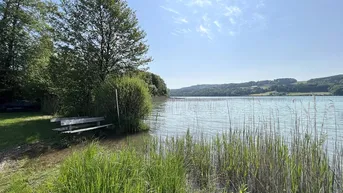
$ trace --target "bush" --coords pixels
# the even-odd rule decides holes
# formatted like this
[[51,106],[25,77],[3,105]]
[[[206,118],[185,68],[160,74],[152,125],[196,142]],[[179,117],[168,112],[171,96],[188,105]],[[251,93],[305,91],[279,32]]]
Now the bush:
[[[132,78],[128,77],[118,78],[108,77],[94,92],[94,111],[96,116],[105,116],[107,120],[114,123],[115,127],[119,133],[133,132],[144,129],[144,124],[142,124],[142,120],[150,113],[152,105],[148,87],[146,83],[142,80],[138,78]],[[118,119],[116,99],[116,88],[118,92],[119,114],[119,119]]]

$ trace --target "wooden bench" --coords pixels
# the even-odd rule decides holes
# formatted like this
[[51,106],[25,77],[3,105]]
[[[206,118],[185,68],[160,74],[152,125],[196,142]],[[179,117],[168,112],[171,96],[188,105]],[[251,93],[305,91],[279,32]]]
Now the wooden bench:
[[[52,129],[55,131],[59,131],[66,134],[79,133],[86,131],[94,130],[96,129],[103,128],[107,128],[113,125],[114,124],[111,124],[101,125],[101,121],[105,121],[104,117],[71,117],[67,118],[54,118],[49,121],[51,122],[60,123],[61,128]],[[77,129],[75,130],[72,129]]]

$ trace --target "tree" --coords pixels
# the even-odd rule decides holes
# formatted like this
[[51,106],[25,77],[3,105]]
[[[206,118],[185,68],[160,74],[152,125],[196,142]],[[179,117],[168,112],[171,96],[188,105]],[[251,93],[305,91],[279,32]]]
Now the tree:
[[60,29],[59,34],[61,38],[59,44],[62,49],[73,49],[79,61],[82,61],[81,65],[83,70],[88,70],[92,71],[92,82],[104,81],[108,74],[123,74],[128,71],[136,69],[145,65],[152,60],[146,56],[149,47],[145,43],[145,33],[138,25],[138,21],[133,11],[128,6],[125,0],[77,0],[73,1],[69,0],[63,0],[61,9],[62,13],[61,17],[57,18],[58,29]]
[[145,42],[145,32],[138,25],[138,21],[134,13],[128,6],[125,0],[62,0],[60,12],[54,19],[56,53],[53,58],[50,70],[52,72],[51,79],[55,87],[55,92],[58,96],[62,104],[62,114],[77,115],[81,115],[88,114],[88,107],[92,101],[94,89],[100,85],[105,80],[108,75],[122,76],[142,68],[152,59],[146,56],[148,50],[148,46]]
[[[153,73],[148,72],[144,71],[139,71],[138,73],[138,77],[145,81],[149,86],[149,90],[151,95],[156,96],[167,96],[168,94],[167,86],[166,85],[163,79],[159,76]],[[137,76],[136,73],[133,73],[133,76]]]
[[329,88],[331,89],[329,89],[332,94],[335,95],[339,96],[343,96],[343,85],[335,85],[331,87]]
[[53,46],[52,38],[48,35],[44,35],[39,38],[37,44],[33,45],[29,53],[30,55],[27,62],[27,67],[24,79],[26,83],[23,83],[24,87],[25,94],[32,99],[33,98],[41,98],[46,94],[50,92],[50,88],[52,85],[50,76],[49,71],[50,60],[54,51]]
[[46,18],[54,7],[52,3],[48,3],[40,0],[4,0],[0,2],[0,91],[8,91],[10,99],[15,96],[22,86],[22,85],[28,64],[32,55],[30,53],[35,44],[41,36],[41,32],[47,29]]

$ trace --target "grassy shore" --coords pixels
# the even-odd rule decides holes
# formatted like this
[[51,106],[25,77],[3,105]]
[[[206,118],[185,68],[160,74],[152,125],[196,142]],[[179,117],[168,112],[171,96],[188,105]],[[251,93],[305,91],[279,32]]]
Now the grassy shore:
[[[291,93],[286,93],[286,96],[330,96],[333,95],[329,92],[304,92],[306,93],[300,92],[289,92]],[[267,92],[265,93],[253,94],[250,96],[270,96],[274,93],[272,92]]]
[[163,141],[153,138],[147,138],[144,144],[138,147],[127,146],[117,150],[106,148],[94,143],[88,146],[85,150],[75,153],[66,159],[58,169],[39,183],[30,184],[27,175],[13,176],[12,183],[7,186],[6,192],[114,192],[231,192],[302,192],[306,193],[319,192],[342,192],[342,171],[341,167],[342,161],[338,155],[334,153],[330,163],[328,153],[323,148],[323,139],[314,140],[308,137],[302,138],[298,136],[293,136],[291,142],[285,143],[283,139],[274,135],[249,132],[230,132],[218,136],[209,141],[202,137],[194,138],[188,134],[182,138],[170,138]]
[[293,93],[287,93],[287,96],[329,96],[333,95],[329,92],[315,92],[311,93],[313,92],[310,93],[306,92],[308,93],[304,92],[306,93],[299,92],[295,92]]

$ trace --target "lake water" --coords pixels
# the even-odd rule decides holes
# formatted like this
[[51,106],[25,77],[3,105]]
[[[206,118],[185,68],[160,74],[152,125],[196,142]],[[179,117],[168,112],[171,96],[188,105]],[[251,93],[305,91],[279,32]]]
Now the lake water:
[[229,131],[230,129],[247,130],[254,128],[262,132],[272,132],[277,133],[285,137],[291,136],[298,130],[300,134],[308,133],[312,136],[318,135],[327,137],[327,141],[332,144],[335,141],[343,141],[343,97],[323,96],[312,97],[308,96],[296,97],[288,96],[280,97],[195,97],[173,98],[154,101],[154,109],[147,121],[151,128],[151,135],[160,137],[173,136],[182,136],[189,130],[191,134],[196,135],[201,133],[205,136],[214,136],[221,133]]

